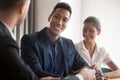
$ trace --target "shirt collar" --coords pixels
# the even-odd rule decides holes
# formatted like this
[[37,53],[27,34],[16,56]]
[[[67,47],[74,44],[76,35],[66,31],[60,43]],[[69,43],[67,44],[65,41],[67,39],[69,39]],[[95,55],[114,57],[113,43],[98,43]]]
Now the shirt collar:
[[48,40],[54,44],[59,43],[57,42],[61,42],[61,37],[59,36],[58,40],[54,43],[50,38],[47,33],[47,29],[49,28],[47,28],[44,33],[45,34],[46,40]]
[[[84,50],[87,50],[84,43],[84,40],[81,41],[82,47]],[[95,50],[99,51],[98,50],[98,46],[99,45],[95,44]]]
[[4,21],[0,20],[5,26],[9,31],[13,39],[16,40],[16,38],[13,33],[12,31]]

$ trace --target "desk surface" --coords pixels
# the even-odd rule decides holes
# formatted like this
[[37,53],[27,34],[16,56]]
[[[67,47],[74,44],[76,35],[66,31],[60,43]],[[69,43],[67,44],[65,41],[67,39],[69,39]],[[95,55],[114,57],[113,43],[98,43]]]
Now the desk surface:
[[120,80],[120,78],[115,78],[117,79],[107,79],[110,80]]

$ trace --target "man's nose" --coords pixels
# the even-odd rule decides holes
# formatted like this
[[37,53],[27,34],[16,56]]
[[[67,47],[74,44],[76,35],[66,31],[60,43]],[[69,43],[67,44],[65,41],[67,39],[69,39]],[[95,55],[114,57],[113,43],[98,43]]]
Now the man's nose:
[[62,25],[63,23],[62,19],[59,19],[58,22],[59,25]]

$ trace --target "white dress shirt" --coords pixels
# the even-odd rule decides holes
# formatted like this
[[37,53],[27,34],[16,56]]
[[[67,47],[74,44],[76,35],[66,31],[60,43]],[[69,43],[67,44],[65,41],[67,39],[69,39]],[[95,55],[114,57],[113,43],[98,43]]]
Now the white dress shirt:
[[95,64],[100,67],[101,67],[101,64],[104,63],[105,64],[111,61],[111,59],[108,52],[106,51],[104,47],[99,47],[96,43],[96,46],[93,56],[91,57],[87,49],[85,48],[84,43],[82,40],[80,43],[79,41],[79,43],[75,45],[79,53],[84,59],[88,64],[89,65],[91,66]]

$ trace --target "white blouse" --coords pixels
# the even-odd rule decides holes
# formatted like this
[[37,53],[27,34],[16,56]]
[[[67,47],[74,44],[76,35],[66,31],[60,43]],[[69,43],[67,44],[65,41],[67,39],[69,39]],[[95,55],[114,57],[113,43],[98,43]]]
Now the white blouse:
[[75,45],[79,53],[84,59],[88,64],[90,66],[94,65],[95,64],[100,67],[103,62],[105,64],[111,61],[111,59],[108,52],[104,49],[106,48],[100,47],[99,48],[97,44],[93,55],[92,57],[91,57],[87,49],[85,48],[84,43],[82,40],[80,43],[79,41],[79,43]]

